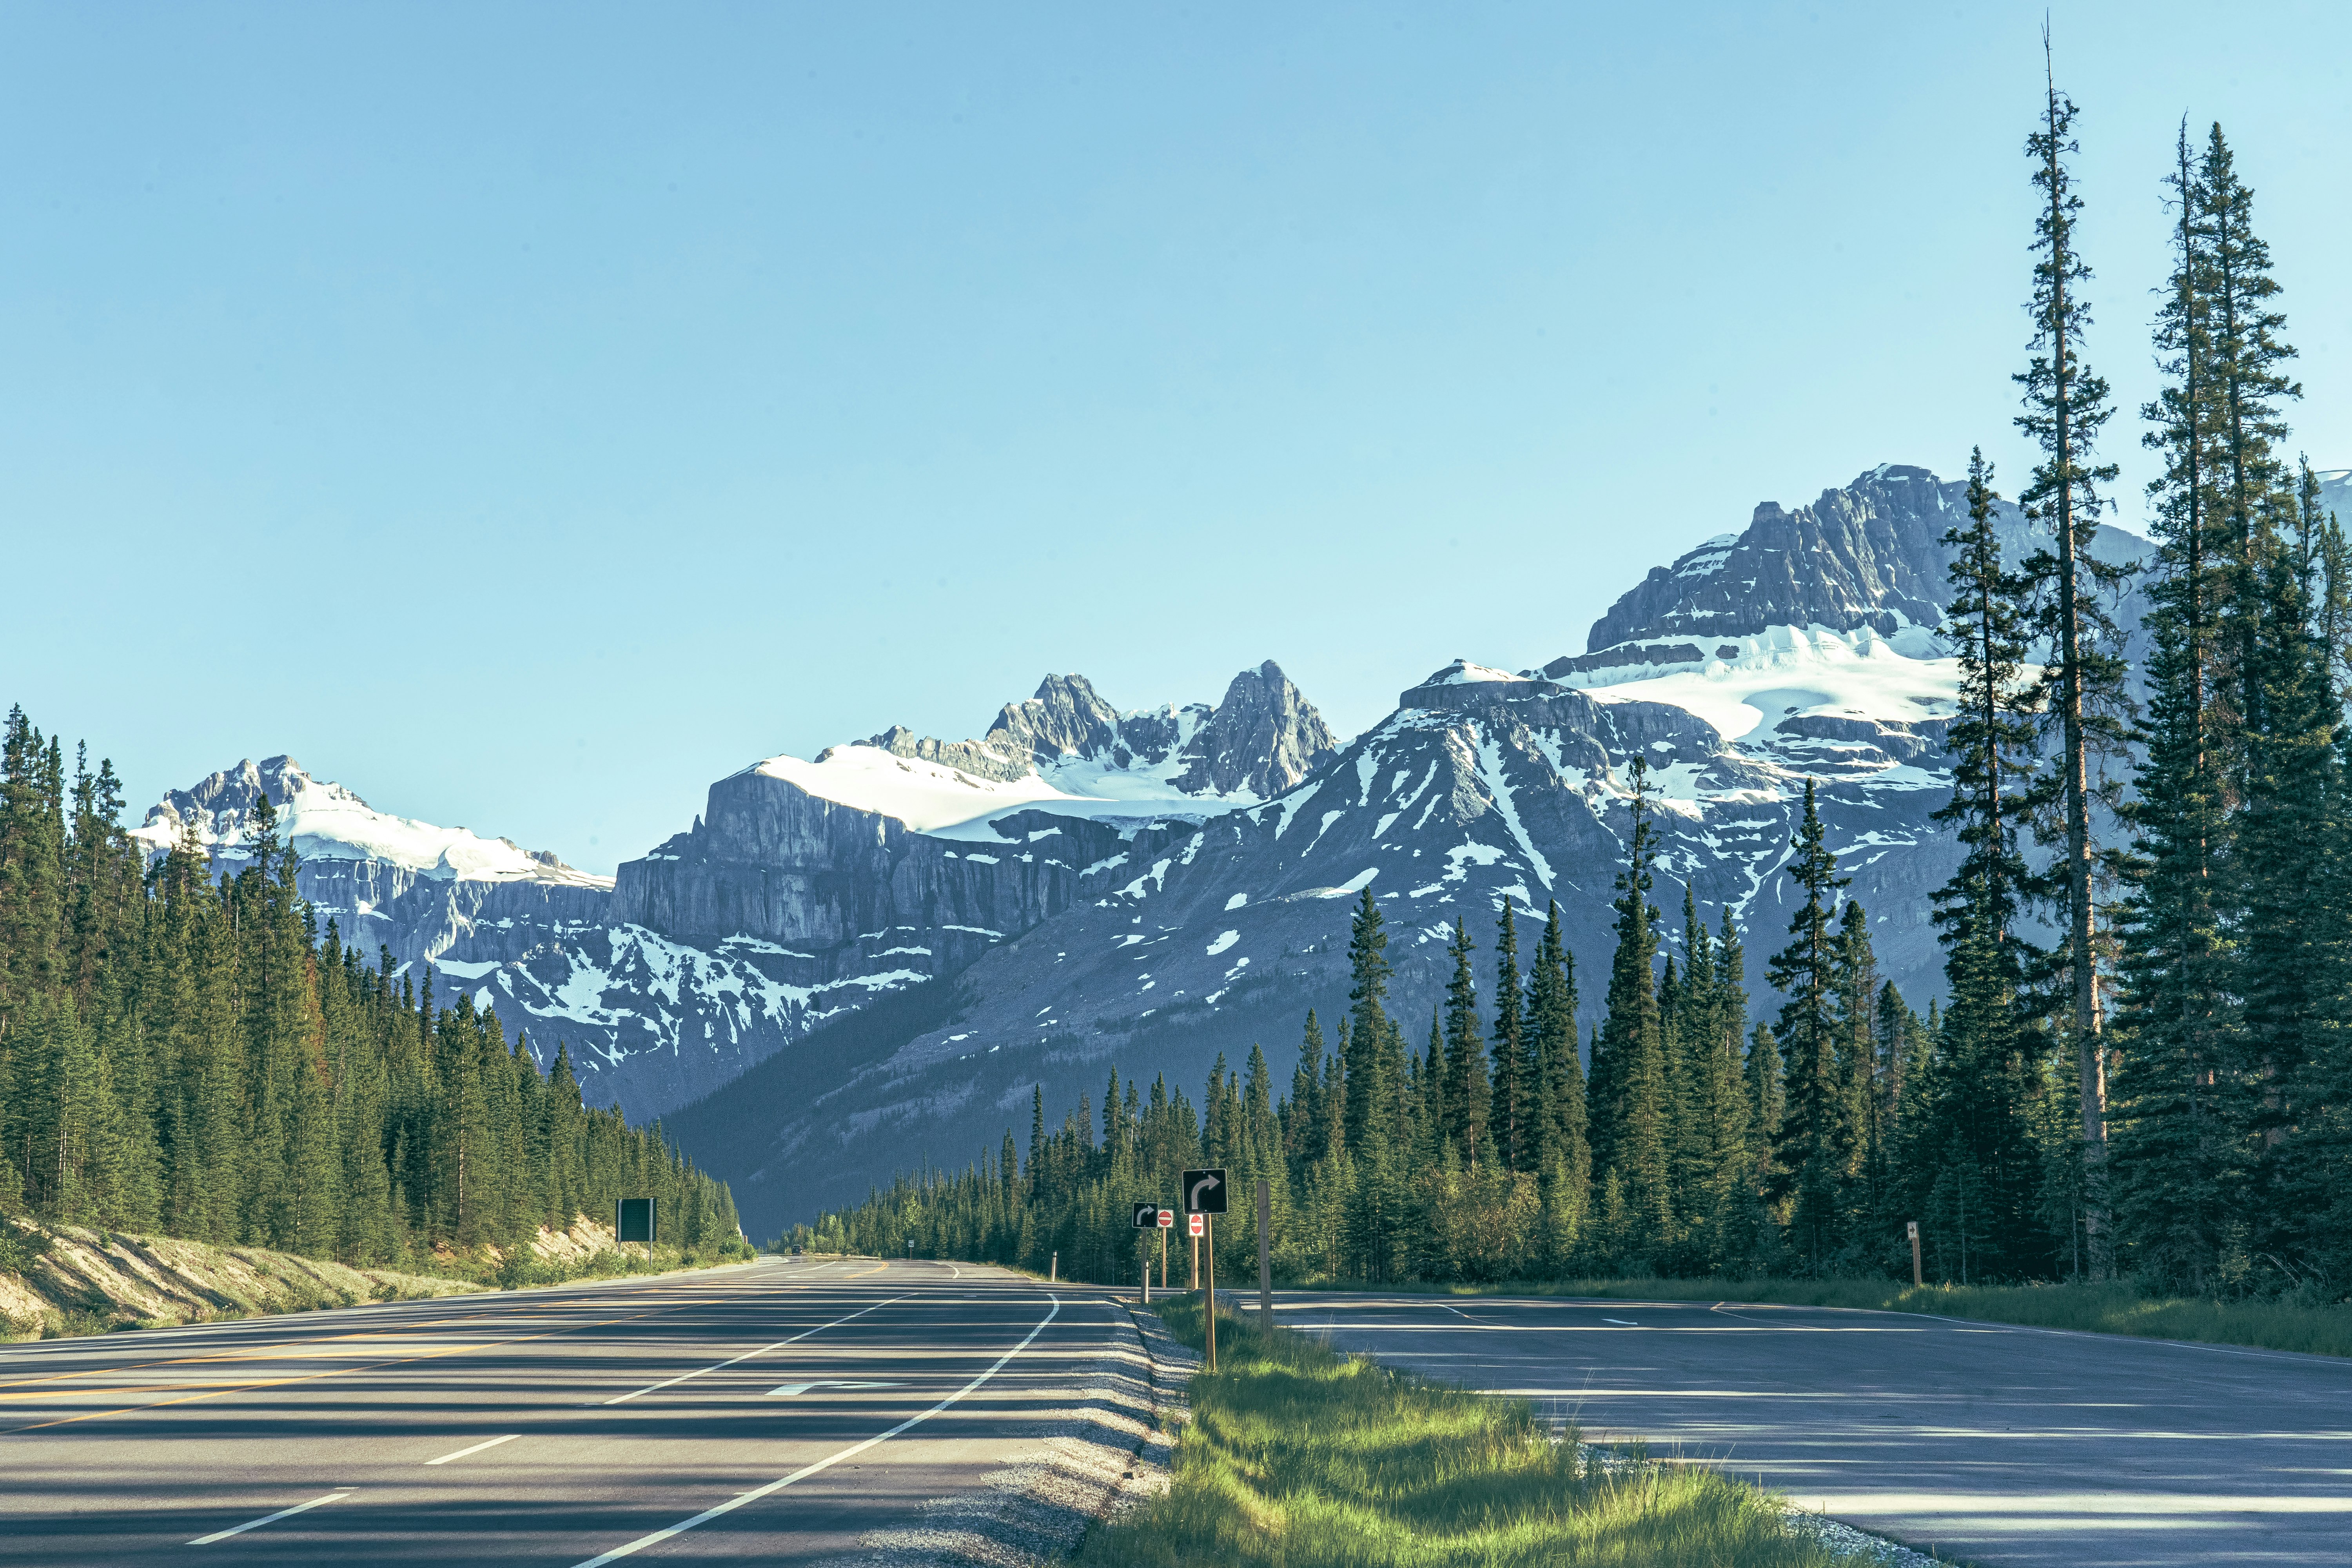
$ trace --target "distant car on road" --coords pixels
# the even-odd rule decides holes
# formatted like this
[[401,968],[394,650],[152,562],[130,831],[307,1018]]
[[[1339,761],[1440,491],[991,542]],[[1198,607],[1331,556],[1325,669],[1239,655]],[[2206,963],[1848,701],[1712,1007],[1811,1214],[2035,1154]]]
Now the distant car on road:
[[798,1245],[790,1247],[790,1256],[799,1257],[803,1255],[803,1248]]

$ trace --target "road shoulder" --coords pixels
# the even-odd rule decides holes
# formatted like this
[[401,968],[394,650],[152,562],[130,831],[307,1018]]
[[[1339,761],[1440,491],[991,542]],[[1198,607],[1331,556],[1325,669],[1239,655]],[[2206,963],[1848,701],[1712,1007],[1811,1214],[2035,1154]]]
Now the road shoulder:
[[835,1559],[820,1568],[1032,1568],[1066,1558],[1095,1522],[1118,1516],[1167,1488],[1175,1432],[1181,1422],[1184,1384],[1199,1358],[1171,1339],[1157,1317],[1117,1297],[1089,1292],[1071,1303],[1109,1311],[1109,1330],[1099,1351],[1076,1370],[1068,1401],[1038,1412],[1045,1429],[1023,1446],[1034,1448],[1021,1461],[990,1473],[975,1491],[931,1500],[908,1525],[868,1533],[856,1554]]

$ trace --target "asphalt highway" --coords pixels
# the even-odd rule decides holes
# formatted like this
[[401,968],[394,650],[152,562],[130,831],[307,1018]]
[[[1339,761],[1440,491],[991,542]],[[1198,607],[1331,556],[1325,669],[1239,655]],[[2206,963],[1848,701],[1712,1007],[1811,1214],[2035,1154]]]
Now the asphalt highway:
[[0,1347],[0,1564],[529,1563],[583,1568],[612,1562],[813,1563],[853,1552],[867,1532],[914,1524],[927,1502],[980,1489],[991,1473],[1036,1454],[1079,1369],[1109,1349],[1123,1320],[1115,1304],[980,1266],[876,1261],[770,1260],[701,1273]]
[[2352,1563],[2352,1361],[1884,1313],[1717,1303],[1284,1294],[1276,1299],[1277,1320],[1350,1351],[1465,1386],[1522,1396],[1595,1441],[1647,1440],[1654,1456],[1711,1464],[1783,1491],[1796,1504],[1907,1542],[2005,1568],[2158,1568],[2240,1563],[2281,1568]]

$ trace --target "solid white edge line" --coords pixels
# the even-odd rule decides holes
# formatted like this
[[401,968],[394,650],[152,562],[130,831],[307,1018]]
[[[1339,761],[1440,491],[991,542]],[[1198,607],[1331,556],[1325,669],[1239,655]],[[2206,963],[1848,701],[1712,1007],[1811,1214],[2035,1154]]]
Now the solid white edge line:
[[1057,1295],[1049,1295],[1050,1310],[1019,1343],[971,1382],[925,1411],[877,1436],[853,1445],[778,1479],[736,1496],[683,1521],[648,1534],[579,1563],[574,1568],[597,1568],[688,1531],[742,1506],[773,1493],[882,1443],[943,1411],[983,1384],[1026,1348],[1059,1313],[1061,1303]]
[[429,1466],[443,1465],[518,1438],[521,1434],[507,1434],[424,1462]]
[[185,1544],[192,1546],[206,1545],[237,1535],[326,1503],[342,1500],[353,1495],[353,1489],[342,1488],[330,1493],[259,1518],[192,1540]]
[[598,1403],[604,1405],[611,1405],[627,1402],[646,1394],[659,1391],[794,1342],[908,1298],[900,1297],[879,1302],[845,1317],[711,1365]]

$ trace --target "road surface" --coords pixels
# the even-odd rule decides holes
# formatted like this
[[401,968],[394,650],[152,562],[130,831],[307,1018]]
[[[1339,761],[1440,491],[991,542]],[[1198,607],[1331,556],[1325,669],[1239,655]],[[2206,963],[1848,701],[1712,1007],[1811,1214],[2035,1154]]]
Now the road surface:
[[766,1260],[725,1270],[0,1347],[0,1563],[815,1563],[854,1552],[867,1533],[919,1523],[927,1501],[978,1491],[1007,1466],[1034,1458],[1080,1374],[1133,1331],[1105,1299],[967,1264]]
[[1472,1387],[1530,1397],[1541,1414],[1578,1423],[1591,1440],[1647,1439],[1656,1453],[1707,1461],[1783,1491],[1797,1504],[1907,1542],[2009,1568],[2161,1568],[2240,1563],[2282,1568],[2352,1563],[2352,1361],[1881,1313],[1740,1304],[1283,1294],[1276,1320],[1402,1367]]

